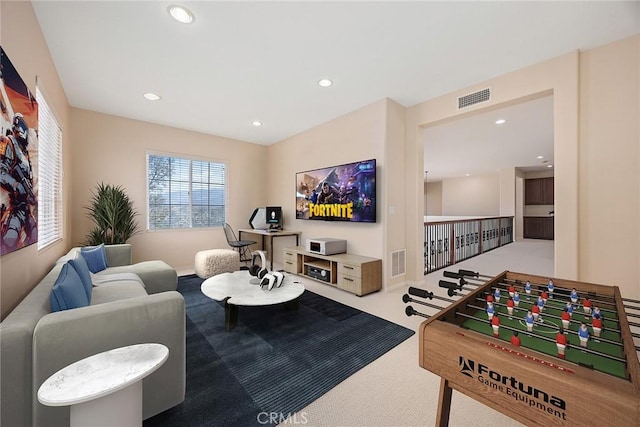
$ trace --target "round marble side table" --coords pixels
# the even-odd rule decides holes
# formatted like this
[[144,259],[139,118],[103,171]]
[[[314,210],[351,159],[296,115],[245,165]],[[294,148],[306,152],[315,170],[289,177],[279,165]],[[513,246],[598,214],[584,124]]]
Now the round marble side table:
[[49,406],[70,406],[70,426],[142,426],[142,379],[156,370],[167,360],[169,352],[167,347],[161,344],[147,343],[118,348],[103,352],[78,361],[60,370],[48,378],[40,387],[37,396],[41,404]]

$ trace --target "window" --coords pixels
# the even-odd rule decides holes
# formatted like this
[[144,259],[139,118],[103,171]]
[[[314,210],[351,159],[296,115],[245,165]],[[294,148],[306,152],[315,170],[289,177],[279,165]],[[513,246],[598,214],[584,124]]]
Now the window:
[[63,217],[62,207],[63,203],[62,192],[62,131],[58,123],[38,87],[36,87],[36,99],[39,107],[38,122],[38,248],[40,250],[62,239]]
[[176,157],[165,155],[147,154],[148,202],[148,230],[161,229],[216,227],[221,226],[225,223],[226,179],[226,165],[223,163]]

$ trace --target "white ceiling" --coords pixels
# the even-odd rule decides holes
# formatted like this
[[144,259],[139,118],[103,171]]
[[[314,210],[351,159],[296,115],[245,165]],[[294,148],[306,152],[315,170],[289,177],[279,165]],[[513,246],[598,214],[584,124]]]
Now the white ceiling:
[[[585,1],[563,2],[307,2],[246,2],[180,1],[196,15],[193,25],[178,24],[168,16],[166,1],[33,1],[33,6],[71,106],[261,144],[271,144],[386,97],[407,107],[571,51],[588,49],[640,32],[640,2],[601,2]],[[160,93],[162,101],[148,102],[141,95],[146,92]],[[327,77],[336,82],[331,88],[319,88],[317,80]],[[265,124],[258,128],[250,125],[255,119]]]

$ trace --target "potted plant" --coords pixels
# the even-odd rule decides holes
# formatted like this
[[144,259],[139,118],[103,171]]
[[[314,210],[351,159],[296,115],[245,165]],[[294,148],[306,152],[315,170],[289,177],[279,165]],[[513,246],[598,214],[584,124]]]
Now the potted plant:
[[92,194],[89,206],[85,206],[88,212],[87,214],[96,225],[86,238],[85,244],[92,246],[102,244],[115,244],[126,243],[127,240],[139,231],[138,223],[134,218],[139,214],[134,208],[131,200],[122,187],[101,183],[96,186],[96,190]]

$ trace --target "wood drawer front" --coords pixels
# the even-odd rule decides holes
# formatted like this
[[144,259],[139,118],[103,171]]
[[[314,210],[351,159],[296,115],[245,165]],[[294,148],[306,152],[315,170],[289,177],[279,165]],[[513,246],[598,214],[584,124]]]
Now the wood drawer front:
[[293,252],[285,250],[283,253],[283,258],[286,260],[290,260],[294,261],[297,260],[297,254]]
[[298,274],[299,272],[298,268],[297,255],[292,258],[285,257],[283,261],[285,273],[286,272],[294,274]]
[[338,276],[337,287],[357,295],[361,295],[361,279],[358,277],[351,276],[347,274],[339,273]]
[[347,275],[352,276],[357,278],[361,278],[362,277],[361,270],[361,266],[346,264],[339,263],[338,266],[338,275]]

